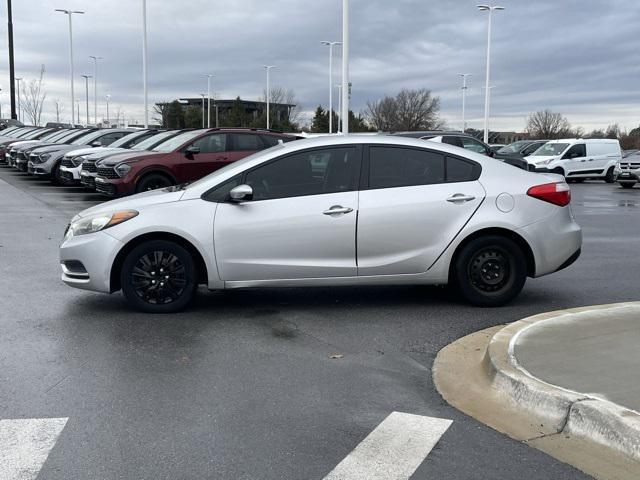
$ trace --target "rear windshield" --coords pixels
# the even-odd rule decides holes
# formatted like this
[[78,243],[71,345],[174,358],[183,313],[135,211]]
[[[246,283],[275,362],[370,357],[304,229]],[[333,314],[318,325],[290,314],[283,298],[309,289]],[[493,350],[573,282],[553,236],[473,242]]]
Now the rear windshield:
[[564,143],[547,143],[535,151],[531,156],[555,156],[561,154],[570,144]]

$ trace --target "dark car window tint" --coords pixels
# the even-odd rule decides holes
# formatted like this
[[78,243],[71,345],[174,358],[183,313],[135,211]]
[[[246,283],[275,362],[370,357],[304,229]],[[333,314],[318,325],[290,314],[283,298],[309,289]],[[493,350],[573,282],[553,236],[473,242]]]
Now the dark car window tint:
[[563,159],[578,158],[586,157],[586,148],[585,144],[575,144],[567,151],[563,157]]
[[97,141],[103,146],[107,146],[126,135],[128,135],[128,132],[117,132],[109,134],[103,136],[96,140]]
[[206,196],[206,201],[219,202],[226,202],[229,198],[229,192],[234,188],[239,185],[242,177],[239,175],[232,178],[219,185],[209,192]]
[[268,135],[260,135],[260,138],[264,144],[264,148],[268,148],[274,146],[278,144],[280,139],[276,137]]
[[448,136],[443,136],[442,141],[442,143],[448,144],[459,147],[463,147],[462,140],[461,142],[460,137],[447,135]]
[[462,138],[463,147],[468,150],[478,153],[482,154],[486,154],[488,153],[486,148],[483,144],[476,140],[472,138],[466,137]]
[[247,174],[245,182],[253,188],[254,193],[253,200],[264,200],[291,197],[324,194],[354,190],[357,176],[356,148],[331,148],[302,152],[285,157],[255,169]]
[[258,135],[250,134],[233,134],[234,144],[234,149],[237,151],[256,151],[261,150],[265,148],[263,144]]
[[447,165],[446,170],[446,180],[448,183],[473,181],[479,179],[480,168],[477,164],[452,157],[447,157],[446,162]]
[[444,156],[436,153],[414,149],[387,147],[371,147],[369,156],[370,168],[369,188],[387,188],[444,183]]
[[226,141],[227,137],[226,134],[217,134],[213,135],[209,135],[201,138],[192,143],[191,146],[196,147],[200,149],[200,153],[215,153],[222,152],[226,151]]

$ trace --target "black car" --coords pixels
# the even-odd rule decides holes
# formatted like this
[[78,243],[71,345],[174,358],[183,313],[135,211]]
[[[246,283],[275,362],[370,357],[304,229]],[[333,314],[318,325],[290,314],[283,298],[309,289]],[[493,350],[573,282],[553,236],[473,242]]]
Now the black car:
[[520,140],[512,143],[498,150],[495,154],[495,158],[502,160],[505,162],[524,169],[528,169],[528,165],[524,158],[532,154],[539,148],[548,142],[548,140]]
[[453,131],[413,131],[409,132],[397,132],[391,133],[391,135],[430,140],[452,145],[492,157],[493,153],[489,146],[471,135],[465,133]]

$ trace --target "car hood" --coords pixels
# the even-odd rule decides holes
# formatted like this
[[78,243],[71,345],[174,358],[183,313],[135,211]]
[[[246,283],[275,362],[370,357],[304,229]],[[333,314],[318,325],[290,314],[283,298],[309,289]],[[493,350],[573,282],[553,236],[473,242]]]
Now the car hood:
[[179,201],[184,194],[184,190],[177,190],[167,191],[164,189],[158,189],[126,197],[121,199],[117,199],[103,203],[82,211],[74,217],[74,220],[80,218],[90,215],[107,212],[132,209],[137,210],[146,206]]
[[75,148],[67,153],[72,156],[87,155],[94,152],[95,151],[99,151],[105,148],[106,147],[95,147],[77,146],[74,146]]
[[19,149],[19,148],[38,144],[41,141],[37,140],[23,140],[21,141],[17,141],[10,144],[10,148]]
[[163,154],[159,152],[142,151],[140,152],[129,152],[108,157],[101,161],[101,166],[114,166],[120,163],[126,162],[132,160],[138,160],[143,159],[140,157],[149,157]]
[[41,154],[41,153],[64,152],[75,150],[83,147],[77,145],[57,144],[53,144],[48,146],[39,147],[34,150],[34,153]]
[[99,160],[104,158],[110,156],[116,155],[122,153],[130,153],[131,150],[124,148],[107,148],[103,149],[95,149],[91,153],[86,155],[84,159],[95,160]]

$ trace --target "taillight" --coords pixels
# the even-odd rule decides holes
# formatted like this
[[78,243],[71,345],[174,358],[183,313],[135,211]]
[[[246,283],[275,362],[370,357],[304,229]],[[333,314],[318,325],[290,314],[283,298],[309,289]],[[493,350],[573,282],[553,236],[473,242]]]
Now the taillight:
[[559,183],[552,183],[540,185],[532,187],[527,191],[527,195],[559,206],[563,207],[569,204],[571,200],[571,192],[568,184],[563,182]]

